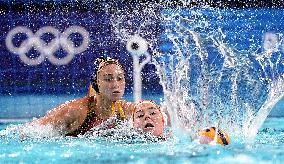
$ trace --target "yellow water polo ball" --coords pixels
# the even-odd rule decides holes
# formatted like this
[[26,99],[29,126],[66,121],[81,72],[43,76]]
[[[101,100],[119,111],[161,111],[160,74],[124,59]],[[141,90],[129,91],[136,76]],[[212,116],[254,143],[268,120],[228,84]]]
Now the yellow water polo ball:
[[[230,144],[230,138],[228,134],[224,131],[216,128],[215,127],[211,127],[203,130],[200,130],[198,133],[200,137],[207,137],[213,141],[215,141],[216,144],[226,145]],[[216,131],[217,129],[217,133]]]

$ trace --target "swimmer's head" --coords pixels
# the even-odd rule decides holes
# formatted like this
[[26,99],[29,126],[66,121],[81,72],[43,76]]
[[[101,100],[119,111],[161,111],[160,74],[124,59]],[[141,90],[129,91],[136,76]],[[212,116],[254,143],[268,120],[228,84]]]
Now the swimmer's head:
[[124,94],[125,84],[125,78],[124,74],[125,74],[124,70],[122,66],[117,60],[109,58],[106,59],[100,58],[98,59],[97,59],[94,65],[94,72],[92,76],[91,77],[91,82],[94,89],[97,93],[105,94],[105,96],[109,96],[110,99],[114,99],[115,100],[120,98]]
[[230,144],[230,138],[228,134],[226,132],[221,130],[214,127],[211,127],[206,129],[198,131],[199,137],[199,142],[202,144],[207,144],[213,141],[215,141],[216,144],[226,145]]
[[144,100],[139,102],[134,105],[133,114],[133,124],[134,128],[137,128],[145,132],[148,132],[154,135],[155,136],[163,136],[164,128],[164,117],[159,106],[155,103],[152,101],[148,100]]

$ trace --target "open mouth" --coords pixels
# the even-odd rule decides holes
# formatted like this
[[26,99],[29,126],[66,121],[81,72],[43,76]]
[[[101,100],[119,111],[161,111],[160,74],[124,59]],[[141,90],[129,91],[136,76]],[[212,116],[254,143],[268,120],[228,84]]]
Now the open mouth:
[[144,128],[150,128],[154,127],[154,125],[150,123],[147,123]]
[[113,91],[114,94],[119,94],[121,92],[117,91]]

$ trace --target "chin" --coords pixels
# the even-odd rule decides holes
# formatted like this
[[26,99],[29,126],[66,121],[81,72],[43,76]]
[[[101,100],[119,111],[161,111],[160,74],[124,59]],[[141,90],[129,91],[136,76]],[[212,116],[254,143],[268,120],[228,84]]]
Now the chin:
[[113,101],[121,100],[123,98],[120,96],[116,97],[112,97],[111,100],[111,101],[115,102]]
[[156,132],[152,132],[152,135],[159,137],[162,136],[162,133]]
[[161,134],[153,134],[154,136],[159,137],[164,136]]

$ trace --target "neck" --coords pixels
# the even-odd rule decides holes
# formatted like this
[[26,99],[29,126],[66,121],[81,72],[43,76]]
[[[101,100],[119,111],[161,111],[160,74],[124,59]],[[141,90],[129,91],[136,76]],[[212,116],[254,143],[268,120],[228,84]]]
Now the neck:
[[97,107],[95,108],[97,108],[96,112],[99,117],[103,119],[106,118],[110,117],[112,113],[112,101],[104,96],[100,94],[98,94],[97,97],[97,105],[96,103]]

